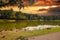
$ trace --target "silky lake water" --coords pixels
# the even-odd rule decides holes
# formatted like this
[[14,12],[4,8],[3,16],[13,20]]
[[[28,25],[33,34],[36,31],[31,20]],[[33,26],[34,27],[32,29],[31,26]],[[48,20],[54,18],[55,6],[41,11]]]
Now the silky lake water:
[[29,26],[25,28],[22,28],[22,30],[26,30],[29,31],[27,30],[31,31],[36,30],[44,29],[48,28],[46,29],[51,28],[56,28],[60,27],[59,25],[39,25],[37,26]]

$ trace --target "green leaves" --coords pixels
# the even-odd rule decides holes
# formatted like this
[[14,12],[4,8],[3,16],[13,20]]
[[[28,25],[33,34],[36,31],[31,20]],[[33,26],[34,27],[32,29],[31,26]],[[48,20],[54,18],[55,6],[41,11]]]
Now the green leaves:
[[[8,5],[18,5],[19,6],[22,5],[22,0],[13,0],[13,1],[12,0],[8,0],[8,2],[6,1],[5,2],[3,0],[0,0],[0,7],[3,7]],[[18,4],[19,4],[19,5]]]

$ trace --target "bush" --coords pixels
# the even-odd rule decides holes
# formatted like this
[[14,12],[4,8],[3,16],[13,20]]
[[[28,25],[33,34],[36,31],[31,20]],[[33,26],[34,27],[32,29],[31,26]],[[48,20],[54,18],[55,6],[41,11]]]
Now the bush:
[[28,40],[28,38],[21,36],[16,39],[17,40]]

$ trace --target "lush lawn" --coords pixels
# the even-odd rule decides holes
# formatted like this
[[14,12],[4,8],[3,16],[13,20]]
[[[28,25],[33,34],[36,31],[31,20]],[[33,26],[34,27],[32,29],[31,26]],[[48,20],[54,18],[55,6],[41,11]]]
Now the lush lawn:
[[21,33],[20,35],[23,36],[28,37],[32,36],[36,36],[46,34],[56,32],[60,31],[60,28],[50,28],[52,29],[48,29],[38,30],[26,32]]
[[[16,31],[18,32],[12,31],[8,32],[4,32],[2,36],[0,33],[0,40],[14,40],[20,36],[26,37],[30,37],[35,36],[42,35],[55,32],[60,32],[60,28],[52,28],[50,29],[38,30],[25,32],[21,31]],[[5,33],[5,38],[2,38],[2,37]]]

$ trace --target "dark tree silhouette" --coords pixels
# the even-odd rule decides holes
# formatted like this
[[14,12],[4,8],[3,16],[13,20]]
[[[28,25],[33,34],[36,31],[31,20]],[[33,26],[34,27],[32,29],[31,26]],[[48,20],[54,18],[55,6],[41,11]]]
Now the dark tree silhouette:
[[20,13],[22,12],[18,13],[20,12],[16,12],[15,15],[17,20],[21,19],[20,18]]
[[[8,5],[17,5],[20,9],[25,6],[22,4],[24,2],[21,0],[15,0],[11,1],[13,0],[8,0],[8,3],[7,0],[4,2],[1,0],[0,1],[0,7],[4,7]],[[5,2],[6,2],[6,3],[5,4]]]
[[[0,7],[10,6],[13,5],[11,6],[17,5],[19,9],[19,10],[20,13],[16,13],[15,15],[18,20],[20,18],[19,14],[22,12],[20,10],[22,8],[24,8],[23,2],[25,1],[23,0],[4,0],[6,1],[0,0]],[[11,14],[5,11],[3,12],[2,13],[3,18],[7,18],[7,15],[9,19],[11,15]],[[34,3],[34,0],[27,0],[30,6]],[[32,17],[30,16],[29,14],[28,18]]]
[[[2,0],[0,0],[0,7],[3,7],[9,5],[17,5],[21,10],[22,6],[24,9],[24,5],[23,4],[24,0],[12,0],[14,1],[10,0],[5,0],[5,2]],[[33,4],[35,0],[27,0],[29,4],[29,5],[33,5]]]

